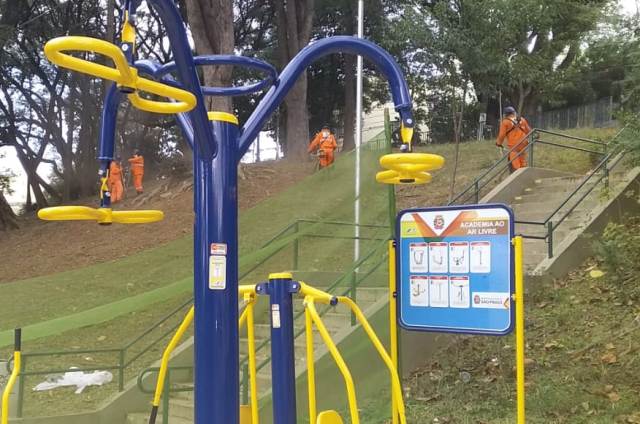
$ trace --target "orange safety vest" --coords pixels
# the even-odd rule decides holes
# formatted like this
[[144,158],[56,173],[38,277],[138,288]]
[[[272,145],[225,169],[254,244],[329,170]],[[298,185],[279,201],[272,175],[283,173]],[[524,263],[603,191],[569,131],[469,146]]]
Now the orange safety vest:
[[119,163],[115,161],[111,161],[109,171],[109,181],[110,183],[118,181],[120,181],[122,177],[122,171],[121,167]]
[[323,137],[322,132],[318,132],[309,146],[308,151],[310,153],[319,150],[319,159],[321,167],[325,167],[332,164],[334,160],[334,150],[336,150],[338,146],[334,136],[330,133],[327,137]]
[[[496,143],[498,146],[502,146],[506,137],[507,141],[507,146],[511,148],[522,142],[525,136],[531,132],[531,128],[525,118],[523,116],[518,120],[507,118],[503,119],[500,125],[500,129]],[[520,147],[524,147],[529,143],[523,142]]]
[[144,158],[141,156],[134,157],[136,156],[133,157],[128,159],[129,164],[130,162],[131,170],[131,174],[134,176],[143,175],[144,173]]

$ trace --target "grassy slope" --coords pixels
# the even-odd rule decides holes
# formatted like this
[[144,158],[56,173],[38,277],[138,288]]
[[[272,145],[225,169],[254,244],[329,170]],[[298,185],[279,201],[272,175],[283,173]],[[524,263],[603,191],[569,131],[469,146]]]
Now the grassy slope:
[[[44,277],[0,285],[0,297],[11,300],[9,307],[0,309],[0,330],[69,314],[169,284],[179,279],[188,278],[191,273],[191,237],[186,237],[157,248],[145,251],[120,260]],[[272,235],[298,217],[333,219],[351,221],[353,160],[346,156],[331,173],[318,173],[304,180],[297,186],[264,201],[240,215],[241,253],[251,253]],[[107,323],[29,342],[24,346],[28,351],[70,347],[96,348],[117,346],[130,339],[186,298],[181,296],[126,315]],[[435,173],[432,185],[400,189],[399,194],[401,206],[411,206],[411,199],[418,199],[425,204],[424,194],[428,192],[429,204],[440,204],[446,197],[449,176],[452,170],[453,145],[436,145],[428,147],[428,151],[443,155],[449,161],[444,169]],[[301,267],[308,269],[342,268],[349,264],[350,256],[343,253],[352,249],[351,241],[326,241],[304,246],[308,259]],[[456,192],[471,180],[477,173],[491,164],[497,156],[491,141],[465,143],[461,145],[461,164]],[[386,217],[384,192],[375,183],[364,186],[365,205],[363,222],[383,222]],[[537,160],[546,159],[540,164],[570,166],[572,171],[583,172],[591,166],[592,160],[586,155],[556,155],[552,153],[537,152]],[[269,270],[291,268],[290,252],[283,252],[255,273],[252,278],[262,278]],[[69,405],[69,410],[85,409],[94,405],[90,391],[86,397]],[[365,175],[362,181],[371,181],[376,170],[375,161],[365,158]],[[591,137],[608,137],[613,131],[600,130],[584,135]],[[94,357],[76,359],[84,364],[99,361]],[[157,356],[157,352],[153,352],[144,363]],[[336,229],[317,228],[321,232]],[[33,296],[42,292],[44,296]],[[30,412],[41,413],[40,409]]]
[[[630,300],[617,286],[615,278],[594,279],[589,276],[587,264],[565,279],[532,289],[526,298],[527,388],[527,419],[533,423],[640,423],[640,383],[637,372],[637,353],[640,348],[638,335],[640,318],[637,300]],[[433,422],[448,423],[515,423],[514,338],[460,337],[453,345],[436,353],[433,360],[428,362],[408,379],[408,422],[412,424]],[[374,412],[385,407],[371,404]]]

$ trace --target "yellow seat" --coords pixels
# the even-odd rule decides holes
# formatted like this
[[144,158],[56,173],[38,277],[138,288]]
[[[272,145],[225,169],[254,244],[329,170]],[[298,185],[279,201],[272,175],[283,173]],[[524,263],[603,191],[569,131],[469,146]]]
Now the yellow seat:
[[[103,40],[81,36],[67,36],[51,39],[44,47],[45,56],[53,63],[59,66],[100,78],[113,81],[120,85],[135,90],[127,96],[132,104],[139,109],[150,112],[172,114],[186,112],[194,108],[197,102],[195,96],[190,92],[151,80],[139,77],[137,69],[129,65],[124,54],[118,46]],[[113,61],[115,68],[96,63],[66,54],[65,51],[78,51],[99,54],[107,57]],[[138,91],[144,91],[152,94],[169,98],[168,102],[148,100],[139,96]]]
[[340,415],[334,410],[322,411],[318,416],[317,424],[343,424],[343,421]]
[[121,223],[128,224],[133,224],[157,222],[163,219],[164,215],[162,211],[156,210],[113,211],[111,208],[93,208],[81,206],[61,206],[55,207],[44,208],[38,211],[38,217],[43,220],[54,221],[87,220],[91,220],[96,221],[101,224]]

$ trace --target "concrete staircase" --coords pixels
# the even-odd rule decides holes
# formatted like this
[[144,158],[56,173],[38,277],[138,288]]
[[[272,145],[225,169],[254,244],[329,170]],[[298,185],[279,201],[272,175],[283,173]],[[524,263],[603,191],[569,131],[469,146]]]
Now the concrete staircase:
[[[171,396],[169,408],[169,424],[193,424],[193,392],[177,392]],[[351,326],[351,314],[343,307],[327,307],[323,305],[316,306],[321,314],[325,308],[329,309],[322,317],[324,323],[334,339],[337,334],[343,332]],[[388,289],[383,285],[379,287],[359,287],[357,291],[357,303],[360,308],[365,311],[388,296]],[[296,376],[306,371],[306,347],[304,333],[295,340],[296,370]],[[259,396],[263,396],[269,393],[271,389],[271,369],[269,361],[258,373],[258,388]],[[255,325],[256,337],[256,346],[260,345],[264,341],[270,339],[270,322],[261,320],[259,316]],[[149,417],[148,413],[129,413],[127,417],[127,424],[147,424]],[[270,346],[268,342],[265,347],[256,353],[258,366],[270,357]],[[319,334],[315,330],[314,335],[314,345],[317,359],[325,349]],[[295,333],[304,331],[304,314],[294,322]],[[247,338],[240,338],[240,354],[243,359],[247,354]],[[294,302],[294,313],[303,312],[302,299],[296,298]],[[158,424],[162,422],[162,410],[157,419]],[[268,315],[262,318],[268,319]]]
[[[575,205],[579,195],[593,187],[593,183],[589,182],[567,204],[562,205],[566,198],[581,182],[583,176],[565,176],[563,177],[551,177],[534,179],[534,183],[523,188],[521,194],[513,197],[511,204],[517,221],[543,222],[559,208],[550,221],[556,223]],[[578,228],[590,218],[590,212],[599,203],[600,190],[596,188],[583,201],[578,204],[553,233],[553,244],[557,245],[572,231]],[[548,256],[548,244],[546,240],[525,238],[524,245],[526,253],[525,258],[525,267],[527,272],[532,271],[542,260]],[[547,227],[542,225],[516,223],[516,234],[544,237],[548,234]]]
[[[604,182],[596,184],[598,175],[590,178],[582,187],[578,188],[588,175],[579,175],[554,172],[541,169],[529,168],[519,175],[515,174],[503,182],[505,187],[511,184],[508,190],[498,187],[483,199],[482,203],[501,202],[511,205],[517,222],[543,222],[548,219],[554,225],[553,238],[553,256],[560,254],[559,248],[568,237],[585,228],[600,211],[600,207],[608,200]],[[548,241],[544,239],[524,238],[525,256],[525,271],[531,275],[549,256],[549,248]],[[516,223],[515,232],[526,236],[543,237],[548,236],[548,226],[529,223]],[[626,170],[622,167],[610,173],[608,181],[610,194],[615,194],[628,184]],[[575,189],[579,189],[568,201],[567,198]],[[587,195],[583,200],[579,201],[583,195]],[[519,187],[514,192],[513,186]],[[559,222],[570,211],[563,221]]]

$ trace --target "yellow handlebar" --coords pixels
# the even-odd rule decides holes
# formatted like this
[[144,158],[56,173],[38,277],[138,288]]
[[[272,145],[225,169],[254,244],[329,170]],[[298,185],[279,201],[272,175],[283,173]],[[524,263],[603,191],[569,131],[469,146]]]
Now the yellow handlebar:
[[427,171],[439,169],[444,165],[444,158],[438,155],[422,153],[400,153],[396,154],[389,154],[380,158],[380,165],[388,170],[382,171],[377,173],[376,178],[377,182],[389,184],[422,184],[427,183],[431,180],[431,176]]
[[162,220],[164,216],[163,211],[152,210],[114,211],[110,208],[93,208],[81,206],[61,206],[57,207],[44,208],[38,211],[38,217],[43,220],[54,221],[85,220],[94,220],[101,224],[119,223],[130,224],[148,223],[155,222]]
[[[127,96],[132,104],[138,108],[149,112],[170,114],[186,112],[196,107],[196,97],[190,92],[144,78],[139,77],[136,68],[129,66],[123,53],[119,47],[106,41],[84,36],[67,36],[55,38],[46,43],[44,49],[45,55],[52,63],[65,68],[113,81],[120,85],[137,90]],[[115,68],[103,65],[62,53],[69,50],[96,53],[107,57],[113,61]],[[147,100],[140,97],[137,91],[142,91],[169,98],[169,102]]]
[[316,301],[321,303],[330,305],[335,306],[338,302],[338,298],[326,292],[319,289],[313,287],[301,281],[300,282],[300,295],[303,297],[310,296]]

